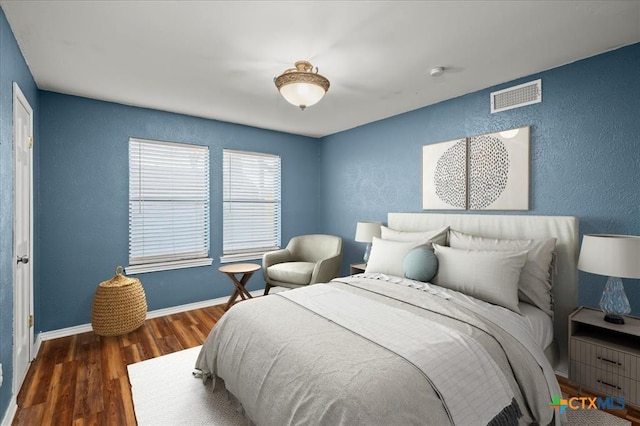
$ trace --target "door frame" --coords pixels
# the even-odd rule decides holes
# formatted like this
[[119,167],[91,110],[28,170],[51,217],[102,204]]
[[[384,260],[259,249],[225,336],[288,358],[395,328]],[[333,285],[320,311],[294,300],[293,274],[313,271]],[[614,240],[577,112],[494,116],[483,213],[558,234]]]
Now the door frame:
[[[13,195],[12,199],[13,209],[13,228],[14,232],[12,252],[13,292],[13,319],[14,323],[13,330],[13,392],[15,396],[19,390],[26,375],[26,371],[20,378],[14,369],[17,364],[17,351],[15,327],[16,321],[28,319],[22,319],[16,318],[17,295],[16,286],[16,271],[17,265],[16,260],[17,256],[16,249],[15,233],[16,225],[18,219],[16,213],[16,199],[15,195],[16,187],[16,140],[17,132],[16,107],[19,103],[26,109],[29,114],[29,131],[33,142],[33,110],[17,83],[13,81],[13,111],[12,115],[13,121],[13,165],[12,169],[13,185]],[[29,315],[34,315],[34,306],[33,283],[34,279],[33,269],[34,215],[33,148],[29,150],[30,162],[29,160],[30,190],[29,227],[30,231],[29,242],[29,261],[28,265],[30,278],[29,287]],[[34,348],[34,326],[29,326],[29,363],[33,360],[34,356],[33,352]]]

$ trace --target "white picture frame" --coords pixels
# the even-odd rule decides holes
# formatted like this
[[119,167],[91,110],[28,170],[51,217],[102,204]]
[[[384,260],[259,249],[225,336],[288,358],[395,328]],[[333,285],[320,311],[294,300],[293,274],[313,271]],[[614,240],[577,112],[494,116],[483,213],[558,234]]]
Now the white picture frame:
[[480,135],[469,138],[468,153],[468,210],[529,210],[529,147],[530,127],[526,126],[520,128]]
[[530,126],[523,127],[442,142],[423,146],[423,210],[529,210],[529,160]]
[[464,210],[467,206],[467,179],[466,168],[467,142],[465,138],[423,146],[423,210]]

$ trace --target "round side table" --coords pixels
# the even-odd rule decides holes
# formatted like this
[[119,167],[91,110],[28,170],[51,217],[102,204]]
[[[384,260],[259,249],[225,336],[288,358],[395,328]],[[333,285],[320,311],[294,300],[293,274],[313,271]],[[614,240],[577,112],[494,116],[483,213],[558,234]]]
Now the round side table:
[[[239,295],[244,300],[252,297],[251,295],[245,287],[246,284],[252,275],[262,267],[258,264],[246,263],[241,263],[239,264],[231,264],[220,266],[219,271],[227,275],[232,281],[235,287],[233,292],[224,308],[225,311],[229,309],[235,302]],[[235,275],[242,275],[240,279]]]

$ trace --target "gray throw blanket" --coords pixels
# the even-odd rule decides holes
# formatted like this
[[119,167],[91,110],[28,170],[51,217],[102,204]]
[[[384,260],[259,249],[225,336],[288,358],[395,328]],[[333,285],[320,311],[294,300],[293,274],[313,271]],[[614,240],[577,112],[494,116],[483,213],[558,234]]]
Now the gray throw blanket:
[[195,365],[206,376],[218,376],[224,380],[226,388],[241,402],[248,417],[258,425],[316,424],[321,425],[455,424],[460,425],[548,424],[554,419],[549,388],[539,366],[529,352],[514,338],[491,322],[450,300],[425,292],[374,280],[349,278],[341,282],[313,286],[238,304],[222,317],[205,342]]

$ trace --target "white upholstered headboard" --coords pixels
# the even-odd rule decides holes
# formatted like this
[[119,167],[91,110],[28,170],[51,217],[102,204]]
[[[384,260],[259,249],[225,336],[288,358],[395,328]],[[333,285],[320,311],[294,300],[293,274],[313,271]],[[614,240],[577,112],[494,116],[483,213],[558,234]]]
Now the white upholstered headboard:
[[388,226],[394,229],[407,231],[430,230],[446,226],[462,232],[488,237],[506,239],[530,239],[557,238],[556,251],[556,272],[553,291],[554,303],[554,334],[559,346],[560,363],[555,367],[563,372],[567,367],[568,341],[568,317],[577,305],[577,270],[578,248],[578,218],[570,216],[501,215],[426,213],[388,213]]

